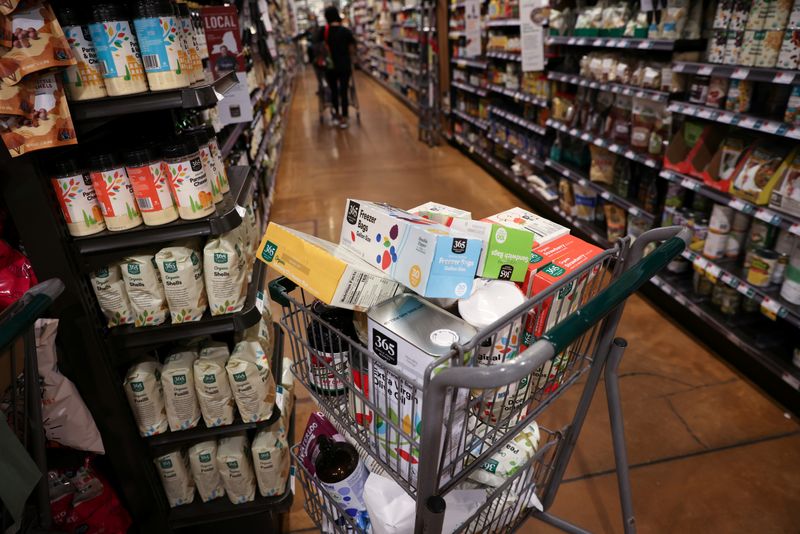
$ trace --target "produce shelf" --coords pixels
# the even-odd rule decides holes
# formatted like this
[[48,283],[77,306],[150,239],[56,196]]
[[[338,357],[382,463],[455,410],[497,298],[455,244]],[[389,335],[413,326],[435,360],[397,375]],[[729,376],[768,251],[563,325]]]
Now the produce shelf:
[[679,41],[653,39],[598,37],[552,36],[545,36],[545,44],[552,45],[604,48],[616,48],[634,50],[671,51],[676,50],[703,50],[706,45],[706,40],[677,40]]
[[74,238],[74,245],[88,268],[92,269],[106,264],[111,258],[119,259],[119,253],[124,250],[134,249],[171,241],[199,236],[216,236],[231,230],[241,224],[247,203],[251,197],[255,183],[254,174],[249,166],[231,166],[227,170],[231,190],[217,206],[214,214],[200,219],[189,221],[180,219],[161,226],[140,226],[130,230],[112,232],[107,230],[94,235]]
[[780,84],[793,84],[798,78],[800,71],[769,68],[694,62],[673,61],[672,66],[673,73],[696,74],[707,76],[712,76]]
[[452,81],[451,86],[477,95],[483,97],[487,96],[488,90],[484,88],[477,87],[468,83],[456,81]]
[[472,124],[477,127],[483,130],[488,130],[489,126],[488,122],[478,118],[472,116],[466,113],[459,110],[453,110],[452,114],[461,119]]
[[786,123],[741,113],[737,113],[710,107],[684,102],[671,102],[668,107],[668,111],[724,124],[797,140],[800,139],[800,129]]
[[550,71],[548,74],[548,79],[610,92],[622,95],[648,99],[658,102],[667,102],[670,96],[667,92],[641,88],[622,84],[600,82],[583,77],[560,72]]
[[495,115],[512,122],[539,135],[543,136],[547,134],[547,128],[525,119],[517,115],[493,106],[489,106],[489,110],[490,114]]
[[571,136],[593,144],[629,159],[655,169],[660,169],[662,165],[661,160],[656,158],[638,153],[627,146],[611,142],[603,138],[582,130],[575,128],[571,128],[567,125],[553,119],[547,119],[547,125]]
[[535,96],[525,92],[512,90],[496,84],[488,84],[487,86],[492,92],[503,95],[512,99],[517,102],[526,102],[541,107],[549,107],[549,103],[547,99]]
[[214,105],[221,100],[226,93],[238,83],[235,72],[229,72],[215,81],[196,84],[189,87],[171,90],[157,91],[117,97],[107,97],[70,103],[70,112],[72,119],[78,121],[103,118],[168,109],[184,109],[208,107]]
[[258,322],[262,315],[264,300],[263,288],[266,275],[266,265],[256,258],[253,265],[252,278],[245,303],[241,311],[212,317],[208,310],[199,321],[174,324],[170,322],[154,327],[135,327],[131,325],[124,325],[110,329],[109,336],[111,344],[124,354],[116,354],[115,363],[119,365],[129,363],[130,359],[124,351],[137,348],[152,347],[162,344],[200,336],[242,331]]

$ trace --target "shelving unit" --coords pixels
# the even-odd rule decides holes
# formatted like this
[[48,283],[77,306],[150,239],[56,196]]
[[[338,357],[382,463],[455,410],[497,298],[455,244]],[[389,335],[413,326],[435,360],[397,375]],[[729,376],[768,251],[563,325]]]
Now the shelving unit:
[[662,165],[662,161],[654,157],[648,156],[635,151],[626,145],[615,143],[591,133],[575,128],[571,128],[567,125],[552,119],[548,119],[547,126],[579,139],[585,142],[593,144],[621,156],[625,158],[655,169],[659,169]]
[[553,71],[548,72],[548,79],[590,88],[638,98],[644,98],[658,102],[667,102],[669,99],[669,93],[663,91],[659,91],[620,84],[599,82],[579,76]]
[[786,123],[741,113],[736,113],[705,106],[683,102],[671,102],[668,111],[693,117],[751,130],[768,133],[777,136],[784,137],[796,140],[800,139],[800,129]]

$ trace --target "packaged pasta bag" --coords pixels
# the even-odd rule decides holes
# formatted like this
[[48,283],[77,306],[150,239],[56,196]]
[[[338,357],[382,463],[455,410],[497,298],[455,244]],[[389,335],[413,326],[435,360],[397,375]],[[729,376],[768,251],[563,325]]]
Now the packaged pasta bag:
[[121,275],[119,265],[116,264],[101,268],[90,275],[90,280],[102,312],[106,316],[108,326],[113,327],[124,324],[130,324],[134,322],[134,316],[128,296],[125,289],[125,283]]
[[256,484],[246,435],[242,434],[223,438],[219,440],[216,458],[222,481],[229,499],[234,504],[238,504],[253,501],[255,497]]
[[30,113],[26,115],[13,115],[0,118],[0,135],[11,156],[16,157],[32,151],[61,146],[77,144],[76,135],[60,76],[53,72],[49,72],[26,78],[22,85],[33,95]]
[[246,289],[247,279],[246,258],[242,249],[244,245],[237,232],[228,232],[217,237],[209,239],[203,250],[203,255],[205,286],[212,315],[220,315],[239,311],[243,308],[247,294]]
[[282,427],[280,420],[269,427],[258,432],[252,442],[251,449],[257,483],[261,495],[265,497],[279,495],[284,492],[289,473],[290,460],[289,447],[284,427]]
[[123,384],[127,397],[135,418],[140,435],[145,437],[165,433],[168,429],[168,425],[161,381],[161,373],[162,365],[157,361],[150,359],[134,364],[128,371]]
[[225,495],[225,491],[216,461],[217,451],[217,442],[213,440],[198,443],[192,446],[188,450],[188,454],[192,477],[196,485],[199,494],[203,502],[207,502]]
[[176,431],[194,428],[198,424],[201,414],[194,383],[194,363],[198,355],[192,351],[183,351],[172,354],[165,360],[161,373],[161,380],[169,425],[172,431]]
[[7,15],[12,13],[17,7],[21,0],[3,0],[0,4],[0,15]]
[[237,341],[255,341],[260,343],[268,361],[271,360],[274,349],[273,344],[273,323],[271,319],[271,315],[268,311],[268,306],[264,306],[265,313],[262,313],[262,318],[255,324],[244,330],[241,334],[237,334]]
[[71,66],[76,64],[65,35],[49,3],[42,0],[25,0],[8,16],[0,44],[7,49],[0,49],[0,82],[10,85],[18,84],[25,76],[39,71]]
[[194,363],[195,387],[202,415],[207,427],[211,427],[232,424],[234,419],[234,403],[233,394],[229,382],[226,367],[229,357],[227,344],[220,342],[212,342],[204,347],[200,352],[200,356]]
[[166,320],[168,309],[160,275],[153,256],[145,254],[125,257],[120,264],[121,273],[126,285],[127,292],[135,318],[134,323],[135,327],[146,326],[154,326],[164,323]]
[[179,323],[197,321],[201,319],[207,307],[207,300],[203,278],[203,267],[198,253],[191,248],[184,246],[175,246],[162,249],[155,256],[157,265],[161,275],[170,312],[172,323]]
[[174,507],[191,503],[194,499],[194,492],[195,488],[194,483],[189,471],[187,458],[182,451],[179,450],[157,457],[154,461],[158,469],[162,482],[170,507]]
[[276,387],[267,356],[259,343],[254,341],[240,341],[236,346],[226,366],[230,384],[238,408],[243,421],[250,422],[264,421],[271,416],[275,402],[276,394]]

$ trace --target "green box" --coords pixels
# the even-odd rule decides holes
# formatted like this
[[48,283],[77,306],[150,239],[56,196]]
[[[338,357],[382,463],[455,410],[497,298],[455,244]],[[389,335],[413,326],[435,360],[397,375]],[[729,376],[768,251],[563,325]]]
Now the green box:
[[533,233],[523,229],[508,227],[496,223],[459,219],[454,219],[450,229],[455,233],[460,233],[466,236],[481,239],[483,245],[477,271],[478,277],[523,282],[527,272],[535,237]]

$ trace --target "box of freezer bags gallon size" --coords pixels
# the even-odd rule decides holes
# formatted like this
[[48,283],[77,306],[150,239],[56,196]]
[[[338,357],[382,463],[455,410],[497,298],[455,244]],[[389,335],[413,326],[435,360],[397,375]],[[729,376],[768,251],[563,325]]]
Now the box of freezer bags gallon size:
[[274,223],[270,223],[258,249],[258,258],[276,271],[294,282],[317,298],[329,305],[362,311],[393,296],[401,291],[401,286],[381,270],[366,264],[346,248]]
[[388,205],[348,199],[339,243],[371,265],[383,271],[399,282],[422,296],[441,298],[460,298],[470,294],[480,257],[482,246],[481,241],[452,231],[444,226]]

